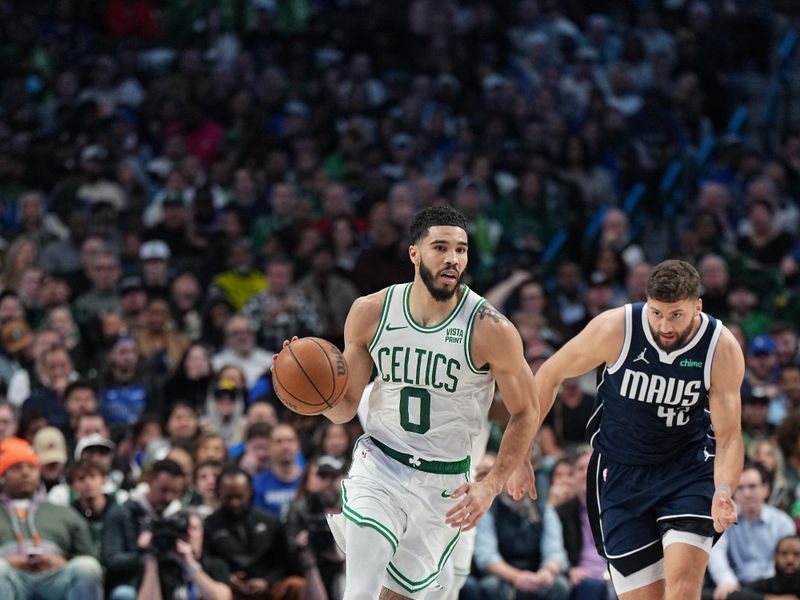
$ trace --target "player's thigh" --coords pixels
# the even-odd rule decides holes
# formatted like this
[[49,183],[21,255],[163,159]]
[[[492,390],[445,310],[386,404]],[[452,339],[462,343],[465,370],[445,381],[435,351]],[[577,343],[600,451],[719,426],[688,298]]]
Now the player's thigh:
[[442,573],[459,541],[460,530],[445,524],[445,513],[460,501],[451,497],[452,492],[466,481],[466,475],[441,475],[425,473],[416,473],[409,488],[409,493],[404,500],[407,514],[407,526],[397,550],[387,569],[390,585],[386,586],[397,592],[412,595],[422,592],[429,592],[442,587]]
[[[377,453],[366,455],[356,452],[348,477],[342,483],[342,495],[343,507],[341,516],[348,521],[347,526],[369,527],[381,534],[390,543],[394,554],[407,525],[404,497],[409,493],[396,473],[398,466],[390,459]],[[351,557],[351,549],[344,548],[350,561]],[[364,556],[365,560],[369,561],[369,556]]]
[[642,468],[611,463],[596,453],[590,462],[587,477],[587,507],[598,552],[607,559],[622,575],[627,576],[662,560],[661,536],[652,507],[658,499],[642,476]]
[[664,581],[660,580],[639,588],[626,592],[618,594],[619,600],[662,600],[664,596]]
[[711,538],[691,533],[674,530],[667,532],[664,537],[664,567],[666,586],[666,599],[671,600],[677,600],[683,598],[699,598],[702,590],[703,581],[711,547]]

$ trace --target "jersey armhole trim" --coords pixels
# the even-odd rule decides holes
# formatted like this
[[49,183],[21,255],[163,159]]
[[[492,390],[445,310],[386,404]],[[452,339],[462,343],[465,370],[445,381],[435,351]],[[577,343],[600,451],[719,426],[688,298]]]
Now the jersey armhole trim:
[[368,352],[371,353],[379,340],[387,319],[393,293],[396,286],[392,284],[387,291],[384,300],[380,319],[376,330],[373,336],[373,338],[368,347]]
[[706,391],[709,391],[711,386],[711,373],[713,360],[718,342],[721,335],[723,326],[721,320],[717,319],[710,343],[708,349],[704,369],[704,383]]
[[471,356],[471,346],[472,330],[475,317],[479,309],[487,302],[486,299],[481,299],[473,309],[467,322],[464,345],[465,354],[468,366],[473,373],[478,374],[487,374],[491,369],[479,369],[474,363]]
[[607,368],[607,372],[611,374],[615,373],[626,361],[630,348],[632,336],[632,312],[633,308],[631,304],[626,304],[624,308],[625,312],[624,321],[624,339],[622,348],[619,355],[613,365],[612,365]]

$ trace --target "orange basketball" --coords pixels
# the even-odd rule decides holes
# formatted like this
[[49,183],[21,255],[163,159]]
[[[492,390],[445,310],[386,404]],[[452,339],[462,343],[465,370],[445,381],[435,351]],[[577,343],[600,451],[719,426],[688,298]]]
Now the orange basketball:
[[323,339],[315,337],[307,337],[294,340],[278,354],[272,369],[272,380],[276,394],[286,407],[297,413],[307,415],[316,415],[334,406],[342,397],[346,390],[348,379],[348,368],[342,352],[333,344]]

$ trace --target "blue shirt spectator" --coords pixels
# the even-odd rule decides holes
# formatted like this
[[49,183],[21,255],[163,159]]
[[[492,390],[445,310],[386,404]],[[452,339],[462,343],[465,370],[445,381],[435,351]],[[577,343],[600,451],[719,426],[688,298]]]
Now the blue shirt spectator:
[[759,465],[748,465],[743,471],[734,496],[739,512],[738,525],[727,530],[712,550],[708,568],[720,594],[726,590],[730,592],[739,589],[741,585],[774,575],[774,554],[778,541],[782,538],[795,533],[795,525],[791,518],[785,513],[764,503],[768,490],[764,469]]

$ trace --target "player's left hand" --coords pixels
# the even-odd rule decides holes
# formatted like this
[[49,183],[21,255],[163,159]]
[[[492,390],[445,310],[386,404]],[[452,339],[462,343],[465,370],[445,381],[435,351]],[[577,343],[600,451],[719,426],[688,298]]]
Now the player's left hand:
[[738,515],[736,506],[727,490],[717,490],[714,495],[712,501],[711,516],[712,516],[714,528],[717,533],[721,533],[737,522]]
[[514,471],[508,480],[506,488],[510,496],[517,501],[521,500],[525,494],[529,495],[531,499],[536,499],[537,495],[534,472],[530,461],[524,461],[524,463],[518,467]]
[[463,531],[467,531],[475,527],[484,513],[488,510],[497,494],[485,482],[471,483],[464,484],[452,493],[451,498],[465,497],[458,504],[446,513],[446,523],[453,527],[460,527]]
[[[287,347],[290,343],[295,341],[299,339],[299,336],[294,336],[289,340],[283,340],[281,350]],[[270,373],[272,372],[274,365],[279,353],[274,353],[272,356],[272,364],[270,367]]]

